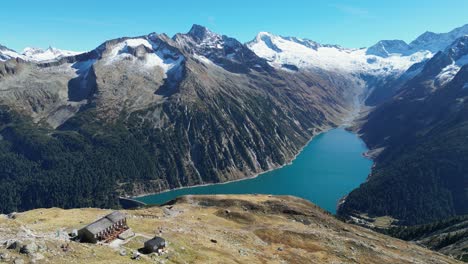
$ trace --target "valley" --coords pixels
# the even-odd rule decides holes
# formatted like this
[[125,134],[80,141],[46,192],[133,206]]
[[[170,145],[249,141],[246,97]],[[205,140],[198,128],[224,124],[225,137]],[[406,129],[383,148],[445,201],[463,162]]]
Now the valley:
[[331,213],[335,213],[339,199],[364,182],[371,169],[372,161],[362,156],[366,150],[363,143],[356,136],[342,128],[338,128],[321,133],[313,138],[291,163],[279,168],[263,173],[252,179],[245,179],[240,181],[197,187],[186,188],[135,198],[138,200],[150,204],[163,204],[180,196],[191,194],[258,194],[291,195],[303,198],[312,202]]
[[[443,221],[468,215],[467,105],[468,91],[468,24],[445,33],[425,32],[410,43],[399,40],[383,40],[368,48],[352,49],[295,37],[287,37],[261,31],[252,41],[244,43],[196,24],[186,33],[178,33],[171,37],[163,33],[112,39],[87,52],[75,52],[51,48],[44,50],[27,47],[21,54],[0,44],[0,202],[0,213],[22,212],[39,208],[119,208],[118,198],[160,193],[138,199],[153,204],[160,204],[186,194],[256,194],[295,195],[313,201],[333,214],[339,198],[343,197],[335,213],[341,220],[371,228],[419,243],[464,260],[465,231],[455,219],[457,228],[437,229]],[[322,258],[343,261],[346,257],[319,252],[306,253],[318,261]],[[357,262],[374,257],[377,250],[364,246],[367,253],[351,260]],[[277,238],[268,232],[260,234],[267,243],[277,243]],[[304,245],[296,245],[293,256],[301,256]],[[402,262],[431,263],[426,260],[405,258]],[[205,199],[189,197],[181,199],[192,206],[191,199]],[[327,221],[338,221],[322,211]],[[452,263],[438,255],[442,260],[433,263]],[[353,134],[338,128],[345,125]],[[395,260],[398,251],[387,258]],[[364,151],[372,162],[361,156]],[[401,244],[412,249],[413,244]],[[223,256],[230,253],[215,251]],[[248,200],[253,196],[240,196]],[[423,252],[416,255],[424,259]]]

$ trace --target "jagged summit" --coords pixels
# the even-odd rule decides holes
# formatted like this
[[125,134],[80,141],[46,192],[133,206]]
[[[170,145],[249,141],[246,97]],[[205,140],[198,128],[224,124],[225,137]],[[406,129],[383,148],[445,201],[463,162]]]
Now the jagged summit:
[[270,67],[263,59],[258,56],[245,45],[234,38],[228,36],[215,33],[203,26],[195,24],[188,33],[184,34],[180,33],[176,34],[172,39],[183,49],[191,54],[195,54],[195,57],[223,68],[231,72],[240,73],[246,73],[253,69],[257,71],[268,71]]
[[410,52],[411,48],[405,41],[401,40],[381,40],[376,44],[368,48],[366,54],[378,56],[386,58],[394,54],[408,55]]
[[263,40],[267,38],[268,38],[272,39],[271,38],[275,37],[275,34],[274,34],[270,32],[264,31],[260,31],[252,41],[259,41]]
[[189,35],[195,39],[199,40],[199,41],[203,40],[207,38],[212,38],[218,36],[220,36],[219,35],[211,31],[207,28],[203,26],[196,24],[194,24],[191,28],[187,35]]
[[446,48],[445,52],[447,52],[451,53],[451,54],[455,60],[457,60],[463,56],[464,56],[468,54],[468,35],[464,35],[456,40],[449,46]]
[[256,37],[255,39],[248,43],[246,44],[249,45],[253,45],[253,43],[257,43],[261,42],[265,43],[266,46],[272,50],[276,52],[282,52],[282,51],[279,47],[274,44],[272,39],[276,36],[268,32],[259,32]]

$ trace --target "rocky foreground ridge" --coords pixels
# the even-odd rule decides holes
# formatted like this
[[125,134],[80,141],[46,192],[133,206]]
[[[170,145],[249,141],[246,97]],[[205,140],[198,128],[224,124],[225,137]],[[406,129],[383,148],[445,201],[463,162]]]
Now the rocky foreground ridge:
[[[344,223],[316,206],[302,199],[286,196],[248,195],[220,195],[216,196],[187,196],[179,198],[170,205],[123,211],[127,216],[128,224],[137,235],[126,241],[117,240],[107,245],[82,244],[68,240],[68,233],[85,225],[107,214],[109,210],[91,208],[66,210],[55,208],[34,210],[7,216],[0,215],[0,262],[13,263],[158,263],[380,263],[459,263],[458,261],[408,242],[389,237],[364,228]],[[165,238],[168,243],[167,253],[162,255],[142,255],[139,260],[132,260],[133,253],[155,234]]]

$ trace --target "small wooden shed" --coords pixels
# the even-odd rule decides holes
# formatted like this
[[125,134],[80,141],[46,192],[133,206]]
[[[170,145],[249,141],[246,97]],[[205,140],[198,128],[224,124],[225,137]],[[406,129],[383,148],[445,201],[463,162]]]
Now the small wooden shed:
[[166,247],[166,240],[160,237],[156,236],[155,237],[149,240],[144,243],[144,249],[147,254],[155,252],[158,253]]

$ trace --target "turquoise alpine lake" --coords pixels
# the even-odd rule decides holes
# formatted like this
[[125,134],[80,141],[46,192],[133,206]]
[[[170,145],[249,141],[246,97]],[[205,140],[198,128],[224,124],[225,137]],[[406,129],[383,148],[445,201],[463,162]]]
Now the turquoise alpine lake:
[[262,174],[257,177],[243,180],[226,183],[184,188],[136,198],[136,200],[149,204],[162,204],[179,196],[191,194],[258,194],[291,195],[307,199],[332,213],[336,213],[336,207],[339,199],[346,195],[365,181],[371,169],[372,161],[362,155],[367,149],[362,140],[356,135],[341,128],[337,128],[320,134],[313,139],[309,143],[291,164],[282,167]]

